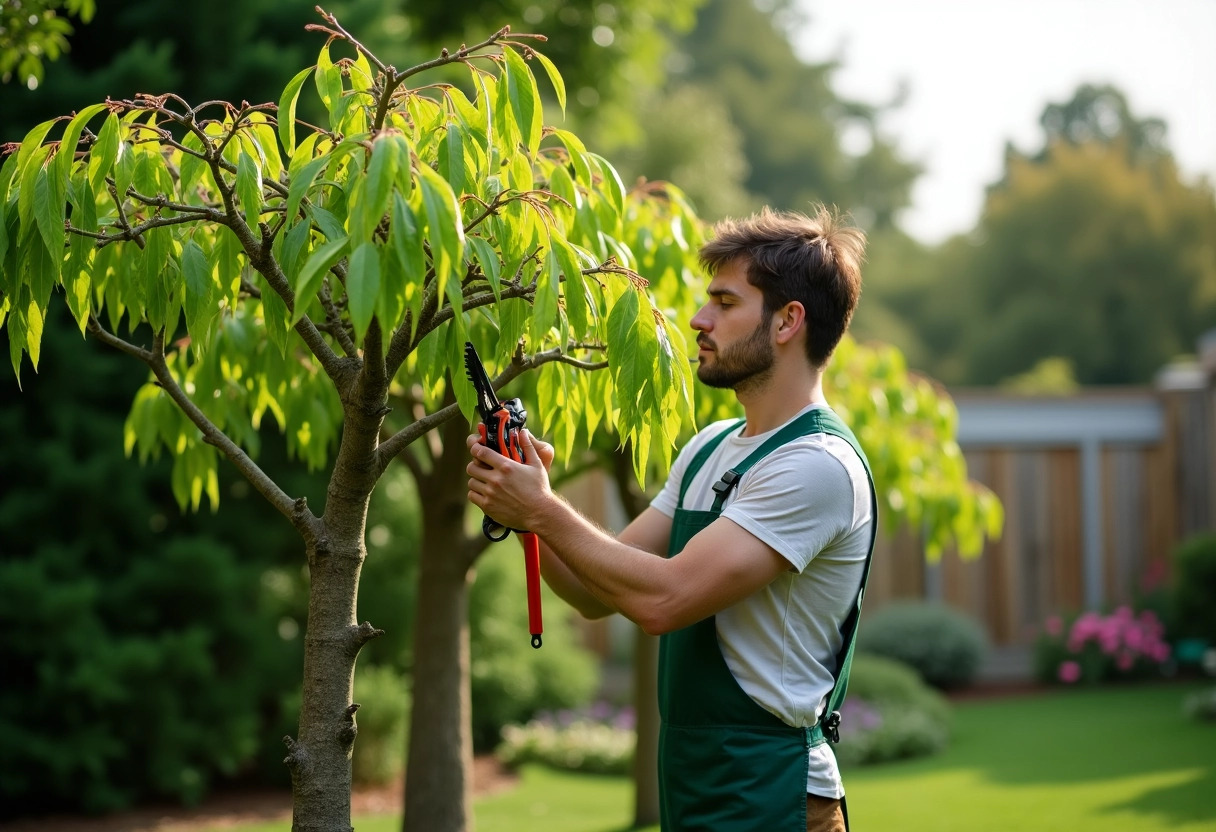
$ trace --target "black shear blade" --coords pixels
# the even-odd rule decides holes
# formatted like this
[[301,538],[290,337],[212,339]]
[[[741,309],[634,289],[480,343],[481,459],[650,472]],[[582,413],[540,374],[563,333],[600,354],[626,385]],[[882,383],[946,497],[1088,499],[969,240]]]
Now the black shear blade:
[[465,352],[465,364],[466,374],[477,393],[478,400],[477,406],[483,420],[489,419],[491,414],[500,409],[501,405],[494,392],[492,385],[483,365],[472,343],[466,341]]

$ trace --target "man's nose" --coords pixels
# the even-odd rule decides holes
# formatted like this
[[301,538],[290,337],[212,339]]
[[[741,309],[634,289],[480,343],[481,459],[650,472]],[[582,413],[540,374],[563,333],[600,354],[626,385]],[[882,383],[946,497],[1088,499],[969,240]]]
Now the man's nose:
[[705,307],[702,307],[693,317],[690,321],[690,327],[695,330],[700,331],[707,331],[710,327],[710,323],[705,313]]

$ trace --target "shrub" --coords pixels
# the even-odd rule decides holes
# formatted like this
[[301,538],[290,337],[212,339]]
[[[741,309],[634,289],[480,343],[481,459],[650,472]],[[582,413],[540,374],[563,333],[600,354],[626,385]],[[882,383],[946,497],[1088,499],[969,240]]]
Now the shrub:
[[1190,695],[1184,702],[1184,711],[1189,717],[1196,720],[1212,722],[1216,721],[1216,687],[1212,687],[1198,693]]
[[1163,639],[1165,629],[1157,615],[1150,610],[1135,612],[1128,606],[1121,606],[1108,616],[1092,611],[1074,617],[1049,616],[1035,644],[1035,673],[1040,681],[1051,683],[1101,682],[1116,679],[1143,678],[1160,675],[1171,655],[1171,649]]
[[558,711],[586,706],[593,697],[599,682],[598,664],[593,654],[577,644],[572,618],[574,613],[547,588],[543,586],[544,633],[542,650],[531,648],[526,609],[525,576],[520,550],[514,540],[489,550],[478,562],[476,579],[470,594],[471,687],[474,749],[491,751],[500,741],[502,727],[509,723],[524,723],[541,711]]
[[409,698],[406,677],[389,666],[360,664],[355,673],[354,700],[361,705],[356,717],[358,729],[352,760],[354,782],[367,785],[381,785],[395,781],[404,769],[409,706]]
[[974,620],[944,605],[928,602],[899,602],[885,607],[863,621],[858,634],[857,650],[897,660],[914,668],[925,682],[940,689],[962,688],[974,681],[988,644],[985,632]]
[[847,697],[841,710],[840,743],[833,748],[841,764],[860,765],[928,755],[944,749],[949,742],[952,722],[949,705],[942,695],[927,685],[912,667],[892,659],[859,653],[854,656]]
[[1174,551],[1175,580],[1173,585],[1171,635],[1176,638],[1188,638],[1201,639],[1209,645],[1216,645],[1216,532],[1192,536]]
[[598,774],[626,774],[631,771],[636,741],[632,711],[624,710],[614,713],[608,706],[600,705],[586,713],[562,712],[555,716],[543,714],[523,725],[506,725],[502,731],[503,740],[496,751],[497,758],[506,765],[517,766],[525,763],[536,762],[558,769]]

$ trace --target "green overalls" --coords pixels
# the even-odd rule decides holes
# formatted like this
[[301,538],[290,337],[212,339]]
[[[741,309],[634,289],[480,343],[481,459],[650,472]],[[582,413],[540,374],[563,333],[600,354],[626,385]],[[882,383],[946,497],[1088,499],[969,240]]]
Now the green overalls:
[[[839,708],[844,698],[864,587],[869,572],[874,540],[873,532],[857,599],[843,627],[843,644],[837,656],[835,683],[819,723],[809,728],[792,727],[754,702],[733,677],[721,654],[713,616],[660,638],[659,699],[662,720],[659,750],[660,809],[663,832],[805,832],[808,748],[838,739]],[[859,454],[870,480],[873,527],[877,528],[876,499],[868,462],[849,428],[832,411],[816,407],[785,426],[715,484],[716,499],[709,512],[683,509],[685,491],[714,449],[743,422],[739,421],[707,442],[693,458],[682,480],[667,557],[675,557],[695,534],[718,518],[731,489],[751,466],[777,448],[801,436],[824,432],[845,439]]]

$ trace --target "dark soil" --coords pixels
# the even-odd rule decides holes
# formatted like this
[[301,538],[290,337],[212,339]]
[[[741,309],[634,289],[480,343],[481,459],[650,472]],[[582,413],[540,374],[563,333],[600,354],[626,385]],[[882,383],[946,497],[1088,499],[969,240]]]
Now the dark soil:
[[[227,828],[246,823],[290,820],[292,800],[290,791],[234,791],[214,792],[202,805],[192,808],[171,805],[143,807],[100,817],[65,816],[45,816],[0,824],[2,832],[190,832],[204,828]],[[402,806],[403,782],[377,788],[357,788],[352,797],[352,814],[381,814],[400,813]],[[476,796],[494,793],[512,787],[518,779],[514,773],[504,768],[490,755],[475,758],[473,769],[473,789]]]

